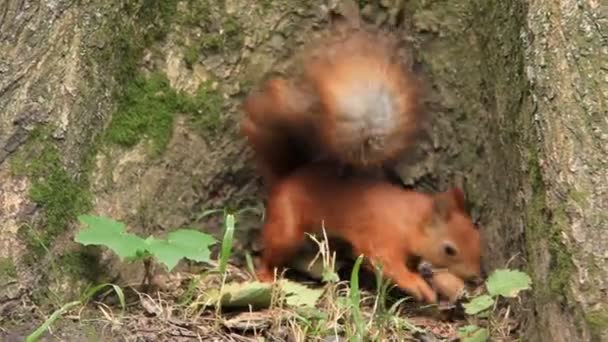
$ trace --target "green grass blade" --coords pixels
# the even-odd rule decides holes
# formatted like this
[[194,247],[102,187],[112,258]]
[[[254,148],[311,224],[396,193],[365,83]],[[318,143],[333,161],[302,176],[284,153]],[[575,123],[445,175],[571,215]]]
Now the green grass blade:
[[356,335],[352,337],[356,341],[363,341],[363,339],[365,328],[360,308],[360,304],[361,296],[359,286],[359,272],[361,264],[363,260],[363,255],[360,255],[356,260],[351,273],[350,284],[350,294],[352,314],[355,325],[357,330]]
[[376,281],[377,297],[380,313],[386,313],[386,299],[388,291],[388,287],[390,286],[390,282],[385,279],[384,276],[382,264],[377,263],[374,268]]
[[66,312],[77,305],[81,304],[81,301],[74,301],[64,305],[53,313],[41,326],[29,335],[26,338],[25,342],[33,342],[37,341],[48,328],[58,319]]
[[222,209],[209,209],[207,210],[206,210],[197,217],[195,221],[197,222],[210,215],[212,215],[218,212],[223,212],[226,210]]
[[221,248],[220,260],[219,265],[219,270],[220,274],[224,274],[226,270],[227,266],[228,260],[230,256],[233,244],[233,240],[235,224],[235,216],[232,214],[225,214],[225,222],[224,224],[225,228],[224,235]]
[[117,295],[123,312],[126,308],[126,304],[124,292],[123,292],[122,288],[117,285],[109,283],[104,283],[91,288],[84,293],[81,299],[83,303],[87,301],[94,296],[103,289],[107,287],[111,287]]
[[80,300],[71,302],[64,305],[53,313],[39,328],[26,337],[26,342],[32,342],[37,341],[48,328],[67,311],[76,306],[85,303],[103,289],[109,286],[114,290],[118,297],[123,313],[126,308],[125,294],[120,287],[114,284],[108,283],[98,285],[87,290],[82,296]]
[[248,270],[251,274],[252,276],[256,277],[255,267],[254,264],[252,256],[250,252],[246,252],[245,254],[246,264]]
[[261,217],[263,217],[263,210],[259,209],[261,208],[253,207],[245,207],[247,208],[240,209],[237,213],[238,215],[242,215],[250,212]]

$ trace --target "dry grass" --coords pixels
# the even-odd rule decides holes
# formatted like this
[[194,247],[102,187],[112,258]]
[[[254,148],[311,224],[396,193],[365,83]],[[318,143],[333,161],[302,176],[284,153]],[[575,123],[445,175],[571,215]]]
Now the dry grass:
[[[222,310],[206,305],[200,298],[207,290],[221,287],[223,275],[210,273],[205,275],[189,274],[174,274],[170,276],[171,289],[146,293],[139,292],[134,288],[125,289],[127,297],[127,310],[123,313],[118,305],[110,305],[112,294],[102,300],[91,302],[86,306],[74,309],[61,319],[61,323],[49,331],[53,341],[73,341],[65,338],[65,331],[82,330],[85,326],[96,332],[91,335],[105,341],[302,341],[328,341],[328,337],[353,336],[357,326],[353,320],[353,309],[348,302],[350,288],[347,281],[325,284],[325,293],[314,313],[326,313],[318,318],[284,306],[276,294],[270,307],[260,310]],[[439,313],[428,315],[429,309],[412,302],[396,301],[386,312],[382,311],[380,302],[387,299],[369,291],[361,291],[360,311],[365,327],[365,341],[431,341],[435,340],[450,341],[456,340],[458,326],[466,325],[465,321],[451,321]],[[487,321],[492,333],[492,341],[513,341],[512,332],[519,327],[508,306],[499,310]],[[253,277],[239,269],[229,265],[227,278],[236,281],[250,281]],[[197,298],[184,302],[183,297],[194,288]]]
[[[327,281],[310,285],[324,290],[315,308],[297,309],[287,307],[277,286],[272,293],[269,307],[255,310],[251,307],[238,310],[230,310],[209,303],[208,294],[214,290],[223,291],[225,284],[233,282],[250,282],[256,279],[250,272],[226,263],[224,254],[218,262],[209,263],[203,272],[190,273],[176,272],[152,279],[158,285],[144,292],[138,287],[124,288],[126,303],[125,311],[116,303],[120,302],[116,292],[107,292],[84,305],[72,309],[50,328],[47,335],[54,341],[280,341],[338,341],[343,339],[373,341],[457,341],[457,328],[470,323],[455,314],[455,309],[421,305],[409,300],[401,294],[395,297],[390,285],[377,271],[375,290],[359,289],[359,272],[352,272],[351,281],[338,281],[335,268],[337,255],[329,249],[327,236],[322,239],[312,238],[320,249],[309,265],[319,260],[323,267],[323,276]],[[471,323],[490,327],[492,341],[514,341],[513,333],[519,325],[512,315],[510,305],[494,309],[494,314],[487,319],[468,319]],[[0,328],[0,340],[9,340],[2,333],[7,331]],[[219,272],[220,265],[226,265],[224,272]],[[283,278],[285,274],[278,274],[277,278]]]

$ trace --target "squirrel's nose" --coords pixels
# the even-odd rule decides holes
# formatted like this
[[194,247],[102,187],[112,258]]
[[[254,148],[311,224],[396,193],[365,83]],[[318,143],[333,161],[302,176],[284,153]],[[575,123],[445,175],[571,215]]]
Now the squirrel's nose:
[[474,275],[468,278],[466,281],[469,285],[476,286],[481,285],[486,277],[486,273],[487,274],[485,269],[482,264],[482,266],[480,266],[479,274],[478,275]]

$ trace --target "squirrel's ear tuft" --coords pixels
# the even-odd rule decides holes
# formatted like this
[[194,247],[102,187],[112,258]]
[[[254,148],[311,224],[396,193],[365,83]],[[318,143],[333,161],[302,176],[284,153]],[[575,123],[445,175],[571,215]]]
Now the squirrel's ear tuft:
[[448,220],[451,213],[453,209],[454,203],[453,197],[446,193],[439,193],[434,196],[433,201],[433,218],[438,222],[444,222]]
[[460,211],[465,211],[465,197],[464,193],[461,189],[457,187],[454,187],[448,191],[452,192],[451,193],[453,197],[457,207]]
[[456,187],[454,187],[449,190],[434,195],[433,202],[433,213],[436,220],[443,221],[447,221],[452,213],[457,210],[460,211],[465,211],[465,200],[463,191]]

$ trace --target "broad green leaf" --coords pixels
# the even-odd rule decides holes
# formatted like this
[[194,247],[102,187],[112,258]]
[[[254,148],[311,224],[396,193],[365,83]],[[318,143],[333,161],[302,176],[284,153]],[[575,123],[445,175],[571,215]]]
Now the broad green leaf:
[[166,240],[157,239],[151,236],[144,240],[136,235],[125,232],[125,224],[108,218],[88,215],[80,215],[79,220],[88,227],[78,232],[74,240],[84,245],[103,245],[114,251],[122,260],[126,259],[146,257],[152,254],[162,263],[172,270],[181,258],[186,258],[201,262],[209,261],[210,255],[209,247],[217,242],[212,236],[190,229],[179,229],[169,233]]
[[75,241],[84,245],[100,245],[108,247],[113,251],[123,260],[129,258],[133,258],[137,257],[138,253],[145,251],[146,247],[143,239],[135,235],[125,232],[125,225],[121,223],[108,218],[88,215],[82,215],[78,217],[79,221],[88,227],[81,230],[75,235]]
[[166,265],[170,272],[176,266],[180,259],[185,258],[200,262],[204,262],[209,261],[210,255],[209,247],[217,242],[212,236],[190,229],[179,229],[168,234],[167,240],[160,240],[150,236],[144,241],[147,245],[149,252],[153,254],[158,261]]
[[481,328],[475,325],[467,325],[459,328],[458,327],[458,332],[459,336],[465,335],[465,336],[474,332]]
[[166,265],[170,272],[176,265],[183,256],[179,247],[164,240],[160,240],[156,239],[152,236],[149,236],[145,241],[148,246],[148,249],[154,256],[158,261]]
[[530,277],[526,273],[516,270],[500,269],[502,270],[497,270],[490,276],[486,282],[486,284],[488,291],[491,296],[495,296],[500,295],[504,297],[516,297],[520,291],[530,289],[532,281]]
[[475,315],[476,317],[481,319],[482,318],[489,318],[491,313],[491,310],[485,310],[487,311],[483,311]]
[[489,308],[494,304],[494,300],[491,296],[487,295],[482,295],[477,297],[476,297],[468,303],[464,304],[465,312],[470,315],[474,315],[485,310]]
[[486,342],[489,338],[489,332],[486,328],[482,328],[474,325],[469,325],[459,328],[458,335],[462,342]]
[[198,231],[194,229],[178,229],[168,234],[168,239],[169,243],[176,244],[186,247],[190,250],[194,250],[202,248],[201,246],[208,249],[211,246],[217,243],[217,240],[213,236]]
[[323,293],[323,289],[315,289],[302,285],[298,283],[287,280],[282,280],[280,284],[282,289],[286,295],[286,301],[288,305],[295,307],[314,307],[319,299]]
[[[250,305],[255,308],[266,308],[270,306],[272,295],[272,286],[270,283],[256,282],[230,283],[225,285],[222,291],[221,299],[219,289],[209,292],[206,297],[208,304],[217,305],[218,303],[223,307],[247,307]],[[285,294],[287,304],[296,308],[314,308],[317,301],[323,293],[323,289],[312,289],[300,284],[286,280],[281,280],[278,284],[281,291]]]

